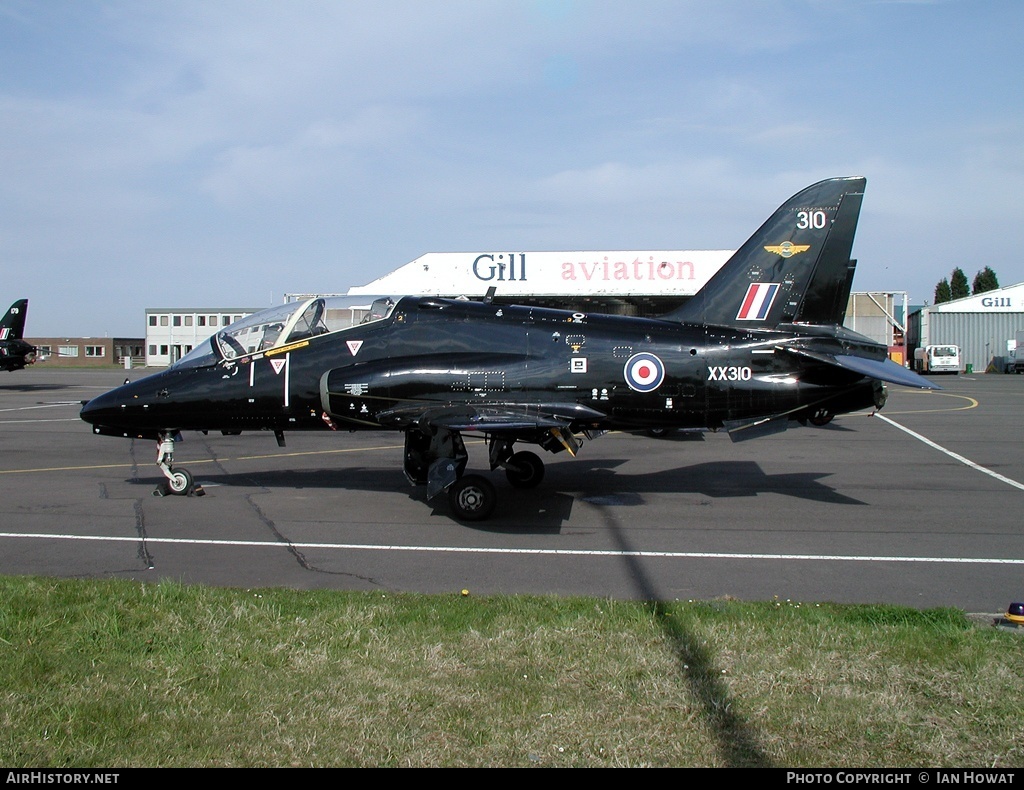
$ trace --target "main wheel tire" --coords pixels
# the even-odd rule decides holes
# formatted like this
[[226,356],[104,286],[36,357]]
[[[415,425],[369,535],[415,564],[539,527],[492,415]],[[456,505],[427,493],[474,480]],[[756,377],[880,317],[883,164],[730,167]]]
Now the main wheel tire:
[[674,432],[674,429],[669,427],[652,427],[645,430],[647,435],[653,438],[664,438],[670,435]]
[[494,511],[497,499],[496,491],[492,483],[485,477],[478,475],[464,475],[448,488],[449,505],[457,519],[467,521],[479,521],[488,518]]
[[533,488],[539,485],[543,479],[545,470],[544,464],[540,457],[529,451],[522,451],[514,454],[509,460],[509,464],[506,468],[506,476],[509,482],[513,487],[525,489]]
[[823,409],[820,409],[811,416],[809,420],[813,426],[823,426],[831,422],[834,418],[834,414]]
[[172,471],[171,475],[168,480],[168,487],[171,494],[178,495],[187,495],[193,486],[193,477],[186,469],[177,469]]

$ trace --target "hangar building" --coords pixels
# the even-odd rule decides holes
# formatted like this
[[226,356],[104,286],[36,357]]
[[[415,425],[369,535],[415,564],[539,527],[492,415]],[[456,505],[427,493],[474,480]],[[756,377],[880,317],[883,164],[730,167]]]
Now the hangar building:
[[914,350],[928,345],[953,344],[960,347],[962,364],[965,370],[976,372],[1005,372],[1010,349],[1012,349],[1017,331],[1024,330],[1024,282],[975,295],[918,309],[909,314],[907,332],[910,359]]
[[217,331],[261,308],[205,308],[149,308],[145,310],[146,320],[145,363],[147,367],[164,367],[176,361]]

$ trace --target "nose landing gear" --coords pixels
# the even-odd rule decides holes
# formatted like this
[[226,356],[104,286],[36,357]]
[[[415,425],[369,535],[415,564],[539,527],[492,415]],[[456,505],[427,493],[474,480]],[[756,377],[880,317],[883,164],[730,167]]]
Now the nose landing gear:
[[173,464],[173,455],[175,435],[169,432],[160,433],[158,445],[157,464],[167,480],[159,485],[153,492],[154,496],[176,495],[181,496],[201,496],[205,494],[202,486],[194,482],[192,474],[183,468],[174,469]]

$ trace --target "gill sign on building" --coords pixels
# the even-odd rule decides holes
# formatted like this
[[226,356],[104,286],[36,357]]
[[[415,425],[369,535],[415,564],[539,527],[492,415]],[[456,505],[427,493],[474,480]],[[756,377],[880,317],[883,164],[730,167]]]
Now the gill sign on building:
[[568,251],[428,253],[367,285],[352,287],[348,295],[412,294],[444,296],[484,294],[493,285],[502,295],[555,295],[576,293],[599,296],[652,295],[693,296],[732,254],[732,250],[683,250],[635,251]]
[[1024,283],[1021,283],[935,305],[928,309],[933,311],[942,312],[997,313],[1024,312]]

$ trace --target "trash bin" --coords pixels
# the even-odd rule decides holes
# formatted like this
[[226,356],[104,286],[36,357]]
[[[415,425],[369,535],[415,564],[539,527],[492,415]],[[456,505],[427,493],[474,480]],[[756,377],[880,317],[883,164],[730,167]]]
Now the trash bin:
[[973,373],[973,364],[971,363],[967,363],[966,368],[966,373],[969,374]]

